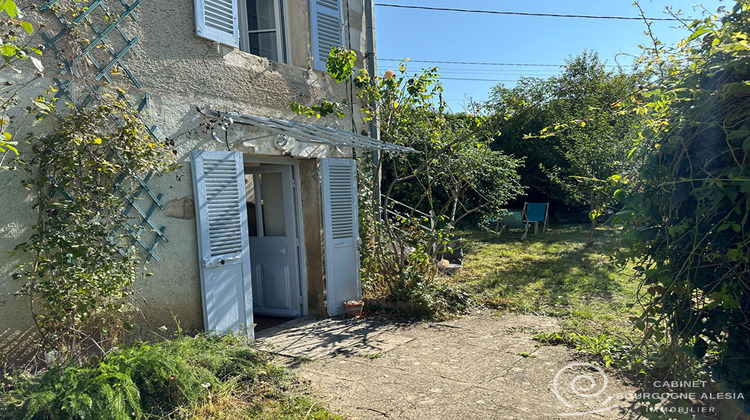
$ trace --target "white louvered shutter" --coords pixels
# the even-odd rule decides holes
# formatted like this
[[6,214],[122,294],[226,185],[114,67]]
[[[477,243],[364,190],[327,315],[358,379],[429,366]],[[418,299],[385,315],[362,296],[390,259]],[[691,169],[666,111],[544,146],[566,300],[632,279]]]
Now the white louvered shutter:
[[326,63],[331,47],[338,47],[343,46],[343,26],[341,0],[310,0],[311,10],[311,22],[313,46],[313,55],[314,69],[324,71],[326,70]]
[[359,299],[361,296],[359,266],[358,239],[358,217],[356,171],[356,161],[349,159],[322,159],[322,186],[324,221],[325,255],[327,298],[327,309],[330,316],[334,316],[344,312],[344,302],[351,299]]
[[217,152],[197,150],[191,153],[195,202],[198,246],[204,320],[204,326],[207,331],[218,333],[232,331],[253,337],[252,284],[245,193],[244,172],[241,152]]
[[194,0],[195,9],[196,31],[197,36],[205,38],[227,45],[234,47],[239,47],[239,41],[238,10],[237,0]]

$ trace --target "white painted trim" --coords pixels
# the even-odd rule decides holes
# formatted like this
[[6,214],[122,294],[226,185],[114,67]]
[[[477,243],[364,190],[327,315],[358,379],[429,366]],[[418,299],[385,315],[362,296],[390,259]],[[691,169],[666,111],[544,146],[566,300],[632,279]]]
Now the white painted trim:
[[288,7],[289,7],[287,0],[280,0],[284,11],[282,15],[284,33],[283,35],[284,49],[286,52],[283,62],[287,64],[292,64],[291,37],[291,31],[289,23],[289,18],[290,12]]
[[[275,31],[277,39],[277,54],[282,60],[275,61],[287,64],[291,63],[290,56],[290,39],[291,35],[288,22],[288,6],[286,0],[274,0],[275,20]],[[251,54],[249,51],[249,29],[247,13],[247,0],[238,0],[239,23],[239,47],[241,51]]]
[[243,163],[254,163],[267,164],[292,165],[299,160],[294,158],[282,156],[261,156],[255,155],[251,153],[242,152],[243,156]]
[[301,192],[301,184],[299,166],[299,161],[295,161],[293,165],[293,171],[295,194],[294,193],[295,208],[297,219],[297,225],[299,245],[298,250],[298,258],[300,265],[300,279],[301,283],[300,292],[302,296],[302,316],[307,316],[309,312],[307,264],[306,255],[303,215]]

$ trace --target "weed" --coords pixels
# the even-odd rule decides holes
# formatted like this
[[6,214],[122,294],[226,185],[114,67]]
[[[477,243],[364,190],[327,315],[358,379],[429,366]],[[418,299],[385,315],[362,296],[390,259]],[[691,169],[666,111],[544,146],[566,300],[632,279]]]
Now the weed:
[[383,357],[385,354],[382,352],[375,352],[377,353],[365,354],[358,354],[358,358],[359,357],[370,359],[377,359]]

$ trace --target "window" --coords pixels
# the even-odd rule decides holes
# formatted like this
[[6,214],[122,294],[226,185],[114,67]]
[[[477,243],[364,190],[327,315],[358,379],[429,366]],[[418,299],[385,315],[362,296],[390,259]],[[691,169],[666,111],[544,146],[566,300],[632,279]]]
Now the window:
[[[269,60],[285,62],[289,62],[288,33],[289,29],[286,22],[287,8],[287,0],[195,0],[196,35],[223,44],[239,48],[244,51],[268,58]],[[310,14],[311,18],[310,33],[312,48],[313,67],[317,70],[325,71],[327,57],[331,47],[338,47],[345,44],[342,0],[309,0]]]
[[240,0],[240,23],[241,27],[240,40],[240,49],[244,51],[276,61],[287,62],[286,33],[284,0]]

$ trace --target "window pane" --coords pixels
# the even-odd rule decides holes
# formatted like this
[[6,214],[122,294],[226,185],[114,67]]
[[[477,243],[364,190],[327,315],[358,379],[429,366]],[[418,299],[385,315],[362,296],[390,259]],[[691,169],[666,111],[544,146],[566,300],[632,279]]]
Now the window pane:
[[266,173],[260,175],[260,185],[262,201],[263,223],[264,236],[285,236],[285,211],[283,201],[282,177],[280,173]]
[[248,30],[250,31],[276,29],[275,6],[276,0],[247,0],[248,22]]
[[278,55],[277,40],[277,36],[275,32],[267,32],[263,33],[249,33],[249,52],[253,54],[267,58],[273,61],[281,61]]
[[249,236],[258,237],[256,208],[255,200],[256,202],[255,188],[254,175],[250,174],[246,174],[245,177],[246,199],[248,223]]

